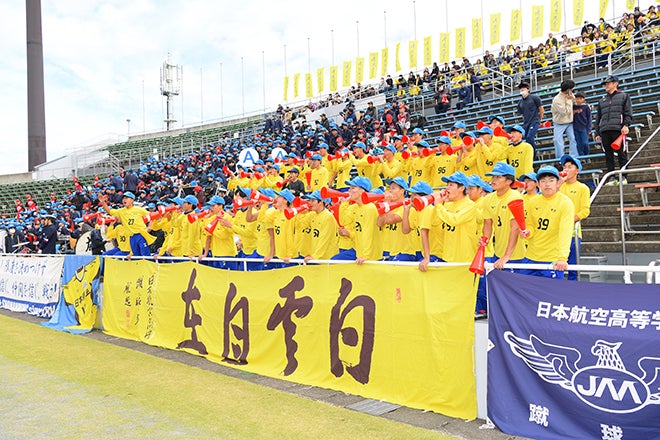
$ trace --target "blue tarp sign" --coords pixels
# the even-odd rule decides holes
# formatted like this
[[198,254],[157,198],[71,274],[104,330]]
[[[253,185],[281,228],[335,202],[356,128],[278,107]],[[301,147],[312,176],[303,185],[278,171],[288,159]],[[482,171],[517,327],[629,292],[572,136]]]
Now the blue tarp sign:
[[489,304],[488,414],[493,423],[505,433],[538,439],[660,439],[660,289],[653,285],[635,285],[587,283],[533,277],[494,270],[488,274]]

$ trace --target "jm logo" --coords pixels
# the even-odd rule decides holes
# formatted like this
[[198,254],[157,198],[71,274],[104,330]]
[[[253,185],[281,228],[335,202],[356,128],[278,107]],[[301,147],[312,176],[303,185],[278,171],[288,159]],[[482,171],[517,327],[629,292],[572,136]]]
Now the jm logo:
[[638,371],[628,371],[618,352],[622,342],[613,343],[598,339],[591,348],[591,353],[597,357],[596,364],[583,367],[577,366],[583,354],[575,348],[546,343],[534,335],[526,339],[515,336],[512,332],[506,331],[503,335],[513,354],[519,358],[544,381],[557,385],[572,392],[585,403],[593,408],[612,413],[629,413],[637,411],[648,405],[660,405],[660,357],[642,357],[637,361]]

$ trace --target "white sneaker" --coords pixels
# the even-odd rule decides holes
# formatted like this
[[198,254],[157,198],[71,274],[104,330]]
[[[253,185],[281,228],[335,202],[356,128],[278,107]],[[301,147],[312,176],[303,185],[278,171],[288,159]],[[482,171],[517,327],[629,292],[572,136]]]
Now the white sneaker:
[[607,186],[613,186],[618,185],[618,181],[617,179],[613,179],[609,181],[604,185]]
[[628,184],[627,179],[625,178],[623,179],[622,179],[621,183],[624,185]]

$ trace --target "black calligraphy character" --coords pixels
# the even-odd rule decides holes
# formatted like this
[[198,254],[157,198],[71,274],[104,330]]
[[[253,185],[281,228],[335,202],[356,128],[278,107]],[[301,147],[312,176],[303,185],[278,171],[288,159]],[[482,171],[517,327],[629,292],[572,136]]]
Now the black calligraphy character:
[[207,350],[204,344],[200,341],[197,338],[196,326],[200,326],[202,322],[202,316],[196,313],[192,302],[196,300],[200,300],[201,296],[199,289],[194,284],[196,277],[196,269],[193,269],[191,273],[187,290],[183,292],[181,296],[186,305],[186,308],[184,320],[184,326],[187,328],[191,328],[191,339],[182,341],[178,344],[177,348],[190,348],[204,355],[208,354]]
[[[342,307],[352,289],[352,284],[347,278],[342,278],[339,297],[337,302],[332,308],[330,320],[330,352],[331,372],[337,377],[341,377],[344,371],[343,364],[347,364],[346,371],[358,382],[364,384],[368,383],[370,371],[372,354],[374,345],[375,317],[376,306],[374,301],[371,297],[364,295],[359,295],[352,299],[342,311]],[[355,327],[344,327],[344,323],[348,314],[358,307],[362,307],[362,316],[363,326],[359,359],[359,364],[351,365],[340,358],[339,353],[340,335],[343,343],[352,347],[357,347],[359,342],[358,331]]]
[[[230,283],[228,294],[225,300],[224,315],[224,323],[223,360],[228,363],[243,365],[247,364],[247,358],[249,351],[249,337],[248,316],[249,312],[248,301],[247,297],[241,297],[232,308],[232,303],[237,294],[235,285]],[[238,315],[238,313],[242,313],[242,320],[240,325],[235,324],[231,324],[232,319]],[[243,344],[231,343],[230,338],[230,329],[236,339]],[[230,346],[232,351],[230,358]]]
[[293,338],[296,334],[297,326],[293,321],[291,315],[295,312],[296,317],[303,318],[311,311],[313,304],[312,298],[307,296],[299,298],[295,298],[295,293],[304,288],[304,281],[302,277],[296,276],[286,286],[279,290],[279,296],[286,299],[283,305],[277,304],[269,318],[267,325],[267,329],[273,331],[281,322],[284,332],[286,350],[287,364],[283,372],[284,376],[292,374],[296,370],[298,363],[295,357],[298,345]]

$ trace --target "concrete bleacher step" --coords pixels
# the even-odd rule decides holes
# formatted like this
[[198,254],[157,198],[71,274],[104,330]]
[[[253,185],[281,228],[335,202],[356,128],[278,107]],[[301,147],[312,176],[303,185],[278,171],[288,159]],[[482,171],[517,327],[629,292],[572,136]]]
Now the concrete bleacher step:
[[[620,241],[616,242],[612,241],[592,242],[587,242],[583,241],[582,244],[581,251],[585,253],[620,253],[622,250],[622,246]],[[659,241],[630,241],[626,240],[626,249],[628,253],[657,253],[660,243]]]

